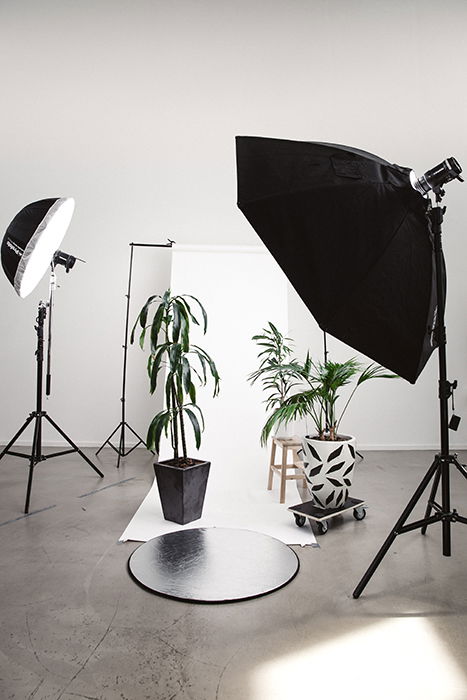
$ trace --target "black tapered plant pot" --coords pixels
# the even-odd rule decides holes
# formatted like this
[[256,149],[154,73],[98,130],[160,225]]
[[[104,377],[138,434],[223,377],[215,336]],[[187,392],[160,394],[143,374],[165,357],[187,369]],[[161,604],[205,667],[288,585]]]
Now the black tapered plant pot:
[[202,513],[208,477],[210,468],[210,462],[197,460],[192,460],[194,464],[183,467],[174,465],[172,460],[164,460],[160,462],[155,462],[154,466],[163,513],[164,519],[184,525],[200,518]]

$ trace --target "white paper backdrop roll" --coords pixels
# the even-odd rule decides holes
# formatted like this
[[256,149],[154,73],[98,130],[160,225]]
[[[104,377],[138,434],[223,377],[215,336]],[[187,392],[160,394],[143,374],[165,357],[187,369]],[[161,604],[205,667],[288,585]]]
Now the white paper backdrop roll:
[[[189,456],[210,460],[211,466],[202,519],[183,526],[163,520],[156,483],[152,488],[120,539],[147,540],[157,535],[187,527],[237,527],[263,532],[290,544],[312,544],[316,542],[310,527],[297,528],[292,514],[287,511],[287,506],[300,501],[295,482],[288,482],[286,504],[279,504],[279,480],[276,476],[273,491],[267,490],[269,452],[260,446],[260,433],[266,417],[263,393],[259,385],[250,386],[247,375],[258,366],[258,346],[250,339],[271,320],[283,333],[287,334],[287,281],[281,270],[265,248],[173,246],[171,290],[175,294],[191,294],[202,302],[208,314],[208,329],[205,335],[194,325],[192,341],[206,349],[216,362],[221,378],[220,396],[212,399],[212,384],[199,390],[197,400],[204,413],[206,427],[199,452],[195,448],[190,425],[187,425]],[[160,459],[173,457],[169,441],[165,439],[161,447]]]

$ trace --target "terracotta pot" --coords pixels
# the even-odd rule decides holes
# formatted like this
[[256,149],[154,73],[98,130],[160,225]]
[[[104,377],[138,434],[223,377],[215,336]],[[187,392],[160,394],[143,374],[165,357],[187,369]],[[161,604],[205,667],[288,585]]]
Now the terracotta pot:
[[320,440],[316,437],[306,436],[302,439],[303,458],[306,479],[308,483],[308,488],[316,507],[324,509],[337,508],[343,505],[347,499],[352,481],[356,450],[356,439],[352,436],[339,435],[337,440],[333,441]]

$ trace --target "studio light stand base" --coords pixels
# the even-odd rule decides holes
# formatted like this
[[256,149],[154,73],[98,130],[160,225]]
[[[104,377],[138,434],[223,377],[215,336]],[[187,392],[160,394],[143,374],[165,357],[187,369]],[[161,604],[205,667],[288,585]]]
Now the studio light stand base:
[[[40,301],[39,305],[36,329],[37,337],[37,343],[36,358],[37,366],[36,389],[36,410],[30,413],[23,425],[13,437],[0,454],[0,460],[7,454],[29,460],[29,472],[24,513],[28,514],[30,501],[34,468],[38,463],[50,458],[77,452],[92,468],[101,478],[105,475],[95,466],[81,450],[46,412],[42,410],[43,368],[44,323],[47,311],[47,305]],[[42,452],[42,420],[47,420],[52,426],[68,443],[73,448],[46,455]],[[34,433],[32,446],[30,454],[9,450],[22,434],[34,420]]]
[[[100,477],[105,476],[88,458],[83,452],[55,422],[45,411],[34,411],[28,417],[23,425],[0,454],[0,459],[7,454],[18,457],[24,458],[29,460],[29,472],[25,505],[24,512],[28,514],[30,500],[34,468],[38,463],[54,457],[62,456],[76,452],[85,460]],[[71,445],[72,449],[63,450],[46,455],[42,453],[41,437],[42,435],[42,420],[46,419],[63,438]],[[27,454],[10,450],[10,448],[27,428],[33,420],[34,422],[34,436],[31,450],[31,454]]]
[[[458,462],[457,455],[452,454],[445,456],[438,454],[396,523],[352,594],[354,598],[358,598],[375,572],[397,536],[411,531],[420,528],[422,535],[426,533],[428,525],[437,522],[442,522],[442,552],[444,556],[451,556],[451,548],[450,525],[454,522],[459,522],[467,524],[467,518],[458,514],[456,510],[451,508],[449,504],[449,469],[451,464],[455,466],[466,479],[467,471],[466,467]],[[423,518],[408,524],[406,522],[432,479],[433,483],[425,514]],[[440,504],[435,500],[440,481],[442,482],[442,503]]]
[[[115,429],[104,442],[96,452],[96,457],[103,448],[107,445],[115,451],[118,454],[116,467],[119,469],[121,458],[127,456],[141,444],[145,444],[145,442],[126,421],[122,420]],[[130,449],[126,450],[125,435],[125,429],[129,430],[134,436],[138,438],[138,442],[131,447]],[[119,444],[118,448],[111,442],[111,438],[120,430]],[[151,450],[152,454],[156,454]]]

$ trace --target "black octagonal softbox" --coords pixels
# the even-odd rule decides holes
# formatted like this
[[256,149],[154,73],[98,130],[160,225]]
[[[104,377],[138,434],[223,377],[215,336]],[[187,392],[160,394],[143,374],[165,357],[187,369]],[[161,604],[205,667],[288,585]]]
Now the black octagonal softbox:
[[411,185],[409,168],[394,165],[372,154],[340,145],[243,136],[236,139],[237,154],[238,206],[274,257],[322,329],[414,384],[437,344],[433,331],[436,319],[437,301],[434,260],[429,224],[426,216],[427,200]]

